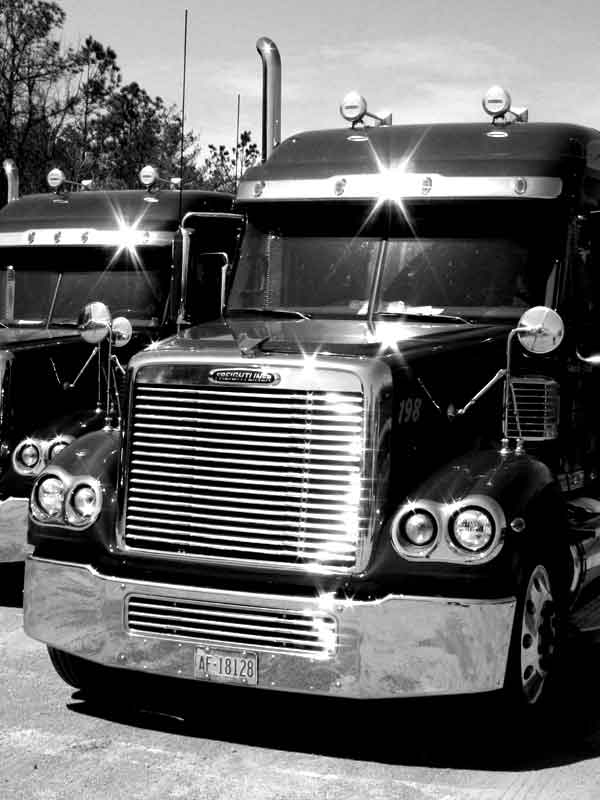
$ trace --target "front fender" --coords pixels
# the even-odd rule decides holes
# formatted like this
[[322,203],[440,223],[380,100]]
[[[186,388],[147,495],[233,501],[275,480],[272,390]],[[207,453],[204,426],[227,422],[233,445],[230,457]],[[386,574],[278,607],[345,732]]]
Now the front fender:
[[59,454],[37,479],[35,483],[54,473],[77,477],[88,476],[100,482],[102,489],[102,508],[98,519],[86,529],[74,528],[61,521],[38,522],[30,516],[28,532],[28,542],[35,546],[49,540],[80,543],[93,541],[105,546],[116,519],[117,509],[116,487],[118,478],[118,468],[121,438],[120,432],[112,429],[108,430],[103,429],[82,436]]
[[[42,449],[53,440],[62,437],[70,437],[77,439],[92,431],[96,431],[101,428],[105,420],[104,414],[94,409],[84,409],[63,416],[34,430],[27,438],[36,442]],[[34,481],[42,469],[37,469],[37,474],[22,474],[15,469],[11,460],[5,472],[0,479],[0,501],[9,497],[29,497]],[[49,464],[44,463],[44,467]]]
[[525,514],[528,508],[541,493],[558,491],[553,474],[544,463],[524,453],[518,454],[513,451],[505,454],[495,450],[471,452],[447,464],[436,472],[414,492],[415,498],[424,499],[439,503],[453,503],[470,495],[481,495],[490,497],[500,504],[509,522],[515,517]]
[[[428,501],[441,507],[448,507],[473,496],[475,504],[480,504],[479,498],[490,498],[501,510],[505,525],[498,548],[490,556],[494,561],[503,550],[502,562],[505,575],[512,583],[518,574],[523,560],[534,556],[547,565],[551,564],[559,581],[561,591],[566,591],[572,577],[573,560],[569,546],[567,508],[551,470],[542,462],[524,453],[491,451],[475,451],[447,464],[421,485],[409,500],[417,502]],[[435,553],[431,554],[431,562],[435,561]]]

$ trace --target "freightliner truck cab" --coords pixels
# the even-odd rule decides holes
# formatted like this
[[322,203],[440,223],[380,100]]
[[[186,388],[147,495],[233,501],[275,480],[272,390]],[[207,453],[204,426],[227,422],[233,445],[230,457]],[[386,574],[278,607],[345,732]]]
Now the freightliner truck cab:
[[488,123],[395,126],[371,117],[361,96],[350,96],[341,109],[350,126],[295,135],[278,145],[278,52],[269,39],[259,41],[265,72],[266,161],[244,174],[235,205],[247,222],[221,322],[191,328],[135,356],[129,365],[127,413],[122,430],[94,432],[64,451],[41,474],[32,489],[24,623],[29,634],[47,644],[54,665],[65,681],[90,693],[123,670],[141,671],[193,681],[238,683],[268,689],[367,699],[503,691],[525,709],[543,704],[566,630],[594,631],[600,569],[598,306],[600,302],[600,132],[571,124],[528,123],[504,91],[494,87],[484,100]]
[[[18,197],[16,165],[8,160],[4,166],[9,180],[9,202],[0,211],[0,562],[22,561],[26,535],[28,498],[33,480],[59,451],[80,435],[104,426],[106,385],[116,376],[112,391],[114,415],[118,416],[118,390],[123,382],[116,360],[107,368],[101,345],[91,346],[81,338],[77,329],[81,308],[90,301],[104,301],[114,316],[127,315],[133,333],[115,353],[123,365],[139,349],[183,326],[219,317],[221,311],[214,267],[207,264],[219,256],[206,254],[227,250],[231,259],[237,242],[236,218],[231,215],[233,195],[201,190],[174,190],[165,188],[154,167],[143,168],[140,189],[100,192],[71,184],[58,168],[48,174],[49,193]],[[183,274],[174,267],[182,236],[179,232],[182,223],[192,247],[190,273]]]

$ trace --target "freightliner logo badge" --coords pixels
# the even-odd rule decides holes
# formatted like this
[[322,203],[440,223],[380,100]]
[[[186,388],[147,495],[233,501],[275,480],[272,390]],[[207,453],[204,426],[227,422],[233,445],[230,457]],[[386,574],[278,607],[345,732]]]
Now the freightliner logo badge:
[[274,385],[280,382],[280,375],[276,373],[268,372],[258,369],[239,369],[232,368],[228,369],[218,369],[212,370],[209,374],[209,381],[217,383],[258,384]]

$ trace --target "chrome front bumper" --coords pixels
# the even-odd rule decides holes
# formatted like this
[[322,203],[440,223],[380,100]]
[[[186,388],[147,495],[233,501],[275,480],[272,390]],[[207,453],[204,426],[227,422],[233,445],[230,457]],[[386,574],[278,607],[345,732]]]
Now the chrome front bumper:
[[27,540],[28,510],[28,498],[10,497],[0,502],[0,563],[9,562],[23,561],[25,557],[25,548]]
[[332,650],[316,657],[257,647],[259,688],[359,698],[383,698],[482,692],[500,688],[503,684],[515,605],[514,598],[485,601],[390,595],[378,601],[337,600],[329,595],[319,598],[236,592],[118,579],[98,574],[91,566],[51,561],[32,556],[27,559],[24,602],[25,630],[29,635],[53,647],[105,665],[194,680],[195,652],[208,642],[169,635],[147,635],[128,631],[126,620],[127,601],[132,596],[170,602],[231,604],[232,608],[282,610],[291,614],[296,612],[331,615],[337,623],[337,639]]

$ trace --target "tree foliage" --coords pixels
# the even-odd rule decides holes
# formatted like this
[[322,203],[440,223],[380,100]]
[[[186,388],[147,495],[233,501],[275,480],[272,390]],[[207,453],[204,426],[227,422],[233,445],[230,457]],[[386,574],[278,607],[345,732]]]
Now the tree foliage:
[[208,148],[209,154],[205,159],[203,165],[203,179],[205,184],[208,188],[234,192],[237,187],[238,180],[245,170],[254,165],[258,160],[260,155],[258,147],[251,139],[251,133],[247,131],[242,131],[238,144],[230,150],[224,145],[217,146],[210,143]]
[[13,158],[19,169],[22,193],[43,189],[48,169],[53,166],[61,167],[70,180],[93,179],[95,185],[105,188],[130,188],[138,185],[139,169],[150,162],[166,177],[182,175],[184,184],[234,191],[239,174],[258,159],[258,149],[245,130],[234,148],[209,144],[208,153],[202,160],[198,137],[191,131],[186,132],[182,146],[182,117],[176,106],[169,106],[159,97],[152,97],[136,81],[123,85],[116,53],[90,36],[78,47],[63,47],[59,42],[66,15],[57,3],[50,0],[0,0],[0,159]]

